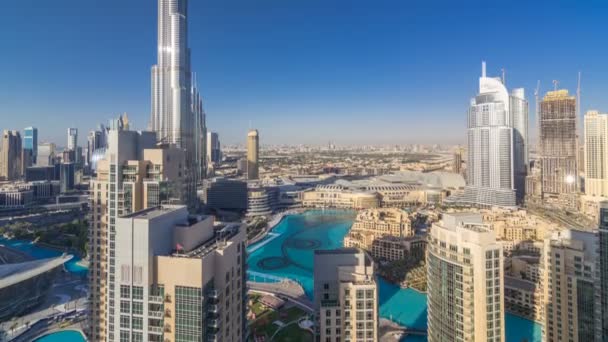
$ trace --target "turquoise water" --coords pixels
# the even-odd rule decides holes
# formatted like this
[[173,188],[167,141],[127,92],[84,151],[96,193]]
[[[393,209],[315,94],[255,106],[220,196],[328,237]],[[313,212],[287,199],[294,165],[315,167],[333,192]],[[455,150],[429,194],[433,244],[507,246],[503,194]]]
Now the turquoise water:
[[[271,232],[278,235],[271,235],[248,248],[250,252],[248,259],[249,271],[249,279],[260,282],[274,282],[281,278],[289,278],[301,284],[309,298],[313,299],[313,263],[314,249],[330,249],[342,247],[344,237],[352,224],[355,214],[351,212],[324,210],[306,211],[302,214],[286,216]],[[399,324],[413,329],[426,330],[427,326],[426,295],[411,289],[403,289],[384,280],[379,278],[379,290],[380,316],[394,321]],[[526,339],[530,342],[540,341],[541,331],[541,326],[533,322],[507,313],[505,320],[507,342],[521,342]],[[425,337],[413,336],[403,340],[410,342],[426,341]]]
[[40,338],[35,340],[34,342],[87,342],[83,335],[79,331],[71,330],[65,330],[46,335]]
[[[24,240],[11,240],[3,238],[0,238],[0,244],[4,245],[11,248],[21,251],[31,256],[36,259],[42,259],[56,257],[62,255],[62,253],[58,251],[46,248],[40,247],[34,244],[30,241]],[[87,268],[79,265],[76,263],[81,259],[75,256],[65,264],[65,267],[69,272],[80,275],[85,276],[88,270]]]

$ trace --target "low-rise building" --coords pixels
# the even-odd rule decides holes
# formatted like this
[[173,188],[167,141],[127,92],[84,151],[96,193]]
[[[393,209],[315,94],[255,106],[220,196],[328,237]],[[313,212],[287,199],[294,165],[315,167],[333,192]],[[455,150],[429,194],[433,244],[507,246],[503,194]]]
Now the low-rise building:
[[302,203],[303,207],[322,208],[358,209],[366,209],[379,207],[379,199],[377,193],[365,191],[352,190],[340,185],[332,184],[334,185],[319,185],[313,190],[303,192]]

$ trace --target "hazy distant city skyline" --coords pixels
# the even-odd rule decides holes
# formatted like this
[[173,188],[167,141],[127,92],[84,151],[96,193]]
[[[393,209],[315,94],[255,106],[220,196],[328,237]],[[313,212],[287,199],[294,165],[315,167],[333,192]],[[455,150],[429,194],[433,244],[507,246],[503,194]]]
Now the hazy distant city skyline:
[[[506,68],[507,87],[524,86],[530,102],[530,136],[533,143],[536,139],[533,91],[537,80],[541,79],[541,94],[553,89],[552,80],[560,80],[560,86],[575,92],[577,71],[583,71],[581,112],[591,109],[606,111],[608,100],[603,96],[608,71],[603,66],[603,39],[608,29],[596,24],[605,12],[579,2],[566,7],[525,4],[526,12],[519,5],[483,7],[465,4],[436,6],[385,1],[371,3],[362,1],[250,2],[235,0],[230,2],[194,1],[189,8],[192,57],[207,116],[208,129],[218,132],[224,144],[244,143],[249,125],[263,132],[262,144],[322,144],[329,140],[337,144],[465,143],[467,100],[475,93],[480,61],[485,59],[492,67],[487,72],[496,75]],[[63,0],[50,3],[26,0],[0,3],[0,35],[4,43],[0,90],[2,129],[39,128],[39,142],[51,141],[63,146],[67,127],[79,128],[79,145],[84,146],[88,131],[123,112],[128,112],[133,128],[146,129],[150,115],[150,66],[156,62],[156,4],[145,0],[129,1],[108,0],[100,4]],[[501,13],[500,21],[488,13]]]

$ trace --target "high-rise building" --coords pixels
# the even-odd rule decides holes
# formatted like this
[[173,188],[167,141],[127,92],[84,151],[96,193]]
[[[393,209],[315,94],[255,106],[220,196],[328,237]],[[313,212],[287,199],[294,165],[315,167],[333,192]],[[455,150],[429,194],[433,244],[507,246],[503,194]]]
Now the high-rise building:
[[192,80],[190,50],[188,46],[188,0],[158,0],[158,57],[157,64],[152,67],[152,95],[150,128],[157,133],[157,141],[160,143],[173,144],[186,152],[186,170],[189,181],[191,195],[190,202],[195,200],[196,185],[204,173],[205,151],[204,144],[206,140],[205,116],[202,106],[202,100],[196,87]]
[[38,145],[38,132],[37,128],[33,127],[28,127],[24,129],[23,144],[23,150],[27,149],[33,151],[31,152],[32,158],[32,163],[35,164],[37,155]]
[[[516,205],[514,177],[514,155],[513,142],[514,133],[511,106],[511,98],[500,78],[486,77],[485,61],[482,65],[482,75],[479,80],[479,94],[471,102],[468,114],[468,147],[466,187],[463,195],[454,201],[483,206],[495,206],[512,207]],[[516,91],[517,96],[523,96],[522,92]]]
[[357,248],[343,248],[334,250],[316,250],[314,256],[314,293],[317,341],[337,342],[342,341],[378,341],[378,291],[374,273],[374,263],[370,256]]
[[2,137],[2,144],[0,147],[0,179],[13,180],[20,178],[22,169],[22,164],[21,160],[22,156],[22,142],[20,133],[18,131],[4,130]]
[[36,162],[36,166],[51,166],[55,164],[55,160],[56,146],[54,143],[42,143],[38,145],[38,154]]
[[207,156],[209,163],[215,164],[219,164],[221,161],[221,148],[219,139],[219,135],[215,132],[207,132]]
[[96,150],[100,148],[105,147],[102,137],[102,131],[96,130],[91,130],[88,135],[87,140],[86,157],[85,164],[90,167],[93,155]]
[[504,279],[502,246],[497,242],[495,234],[491,227],[483,224],[481,214],[469,213],[445,214],[440,222],[434,224],[430,232],[427,249],[428,342],[457,341],[477,341],[500,342],[505,341],[504,318]]
[[68,128],[67,131],[67,149],[70,150],[75,151],[77,146],[78,146],[78,132],[77,128]]
[[601,322],[600,327],[601,325],[601,341],[608,341],[608,202],[602,202],[600,205],[599,220],[599,249],[598,263],[599,273],[599,282],[600,288],[598,292],[600,296],[599,303],[601,310],[600,318]]
[[541,188],[543,197],[558,197],[562,195],[574,194],[577,190],[577,140],[576,123],[577,119],[576,112],[576,98],[569,95],[567,90],[548,91],[540,103],[539,121],[540,127],[540,148]]
[[454,152],[453,156],[452,167],[452,172],[458,174],[462,173],[462,165],[463,161],[462,157],[463,151],[460,147]]
[[75,164],[71,162],[60,163],[60,189],[61,193],[65,193],[70,191],[74,189],[75,179],[76,175]]
[[521,202],[525,196],[525,182],[529,167],[528,134],[528,126],[529,118],[528,111],[529,109],[528,102],[525,97],[525,93],[523,88],[516,88],[511,91],[509,109],[511,113],[511,119],[513,123],[513,162],[514,184],[517,200]]
[[585,116],[584,121],[584,151],[585,173],[585,194],[593,196],[599,196],[608,197],[608,114],[601,114],[596,111],[588,111]]
[[108,323],[114,321],[114,316],[118,310],[116,302],[107,300],[120,290],[115,288],[112,281],[120,271],[116,266],[115,256],[116,224],[117,218],[130,213],[165,203],[184,203],[186,190],[184,171],[185,157],[183,150],[170,146],[156,146],[156,137],[154,132],[140,132],[124,130],[124,126],[115,122],[108,134],[108,147],[104,159],[98,161],[97,170],[97,177],[91,180],[90,187],[91,208],[89,253],[91,262],[89,275],[90,293],[90,338],[96,341],[118,341],[118,337],[108,335]]
[[247,139],[247,179],[254,180],[259,178],[259,135],[257,130],[253,129],[248,132]]
[[241,223],[214,225],[213,216],[189,216],[185,206],[166,205],[135,212],[117,219],[115,257],[116,276],[109,280],[116,290],[111,292],[110,302],[116,303],[114,308],[109,309],[115,312],[108,324],[108,340],[121,341],[245,341],[246,327],[245,307],[246,303],[246,229]]
[[545,304],[544,341],[550,342],[567,341],[605,341],[600,338],[601,332],[601,308],[600,283],[596,281],[597,253],[597,233],[571,230],[563,230],[555,233],[545,240],[542,260],[546,285],[544,294]]

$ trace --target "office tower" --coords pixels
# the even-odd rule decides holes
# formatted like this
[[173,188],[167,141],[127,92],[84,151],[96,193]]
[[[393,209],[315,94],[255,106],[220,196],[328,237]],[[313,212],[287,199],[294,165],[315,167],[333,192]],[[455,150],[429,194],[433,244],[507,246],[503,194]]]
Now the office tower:
[[317,341],[337,342],[342,341],[378,341],[378,291],[374,273],[374,262],[365,252],[355,248],[343,248],[334,250],[316,250],[314,256],[314,302],[315,308]]
[[254,180],[259,178],[259,135],[257,130],[253,129],[248,132],[247,141],[247,179]]
[[598,253],[599,283],[600,287],[598,293],[600,297],[599,303],[601,311],[599,318],[601,322],[600,327],[601,331],[600,338],[601,341],[608,341],[608,201],[600,203],[599,224],[599,231],[598,229],[599,239]]
[[514,183],[517,201],[521,202],[525,196],[525,182],[529,167],[528,134],[528,111],[529,109],[528,102],[525,97],[525,93],[523,88],[516,88],[511,91],[509,109],[511,113],[511,119],[513,123],[513,163]]
[[541,186],[543,197],[558,197],[562,195],[575,194],[577,189],[577,169],[576,162],[577,158],[576,105],[575,97],[569,95],[567,90],[548,91],[540,103],[539,121],[540,127],[540,139]]
[[21,159],[22,155],[22,142],[20,133],[18,131],[4,130],[2,138],[2,144],[0,147],[0,179],[9,180],[16,180],[21,177],[22,165]]
[[601,310],[600,285],[596,278],[596,263],[597,233],[571,230],[555,232],[550,238],[545,240],[542,259],[545,278],[545,303],[544,341],[550,342],[567,341],[606,341],[599,338],[601,334]]
[[43,143],[38,145],[38,153],[36,165],[39,166],[51,166],[55,164],[55,155],[56,147],[54,143]]
[[86,162],[85,160],[86,165],[91,165],[92,157],[95,151],[96,150],[104,146],[103,144],[102,146],[103,141],[102,140],[102,132],[97,130],[91,130],[88,135],[87,139]]
[[462,173],[462,161],[463,163],[462,156],[463,151],[460,147],[454,152],[453,157],[452,172],[458,174]]
[[59,165],[60,169],[60,189],[61,193],[65,193],[70,191],[74,189],[75,179],[75,164],[72,162],[64,162]]
[[91,262],[89,274],[90,294],[90,339],[97,341],[113,341],[107,333],[108,320],[113,321],[116,303],[107,300],[117,289],[108,281],[115,278],[117,272],[114,257],[116,218],[146,208],[168,202],[179,202],[183,187],[185,157],[183,150],[172,147],[156,149],[156,137],[154,132],[125,131],[120,119],[112,121],[112,128],[108,133],[108,147],[104,159],[98,161],[97,176],[90,181],[90,209],[91,207],[89,253]]
[[221,161],[221,148],[219,139],[219,135],[215,132],[207,132],[207,156],[210,163],[215,164],[219,164]]
[[210,178],[203,181],[203,199],[207,208],[214,210],[229,210],[233,211],[244,212],[247,210],[248,202],[248,192],[247,183],[244,181],[232,179],[218,178]]
[[24,129],[23,144],[23,149],[27,149],[33,151],[31,152],[32,158],[32,163],[35,164],[37,155],[38,143],[38,132],[37,128],[33,127],[28,127]]
[[67,131],[67,150],[76,150],[78,138],[78,130],[75,128],[68,128]]
[[463,196],[456,201],[475,205],[513,207],[516,203],[514,184],[513,153],[513,137],[512,114],[510,108],[511,99],[505,87],[500,78],[486,77],[485,61],[482,65],[482,75],[479,80],[479,94],[471,102],[468,114],[468,135],[467,182]]
[[481,215],[473,213],[445,213],[441,221],[433,225],[429,236],[427,250],[428,342],[459,341],[476,341],[501,342],[505,340],[504,321],[504,283],[502,246],[497,242],[495,234],[491,227],[483,224]]
[[116,242],[115,255],[116,273],[111,301],[115,303],[114,314],[109,322],[108,340],[121,341],[245,341],[246,325],[245,309],[246,301],[246,228],[240,223],[226,224],[214,227],[213,216],[189,216],[185,206],[167,205],[135,212],[117,219],[116,224]]
[[598,111],[588,111],[584,118],[584,158],[586,174],[585,177],[585,194],[593,196],[608,196],[608,114],[600,114]]
[[33,150],[24,148],[21,151],[21,166],[20,173],[21,175],[25,175],[27,168],[32,166],[34,157],[33,154]]
[[204,173],[205,135],[205,116],[202,107],[202,100],[196,87],[192,81],[190,50],[188,46],[188,0],[158,0],[158,60],[156,65],[152,67],[152,78],[151,129],[157,133],[157,142],[172,144],[186,151],[186,171],[190,186],[189,190],[190,194],[189,201],[190,206],[196,206],[196,185]]

